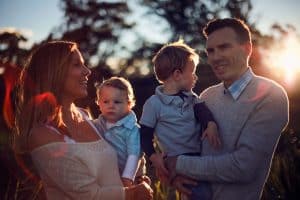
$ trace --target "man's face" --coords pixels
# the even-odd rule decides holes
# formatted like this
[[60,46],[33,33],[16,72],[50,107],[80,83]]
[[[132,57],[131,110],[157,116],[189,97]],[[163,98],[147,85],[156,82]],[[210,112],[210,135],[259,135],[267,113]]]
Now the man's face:
[[243,44],[239,43],[237,36],[233,29],[227,27],[215,31],[210,34],[207,39],[206,48],[208,59],[208,64],[210,64],[215,74],[219,79],[223,81],[226,87],[228,87],[242,75],[246,70],[248,65],[247,60],[249,55],[251,51],[251,44],[247,43]]

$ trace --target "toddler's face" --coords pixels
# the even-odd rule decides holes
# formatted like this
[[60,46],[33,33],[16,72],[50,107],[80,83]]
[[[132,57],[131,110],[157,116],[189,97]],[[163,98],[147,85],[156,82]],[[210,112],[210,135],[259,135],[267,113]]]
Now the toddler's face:
[[130,101],[129,103],[127,92],[114,87],[108,86],[104,86],[100,91],[100,93],[98,101],[98,105],[103,116],[108,122],[113,123],[117,122],[118,121],[124,117],[129,113],[131,109],[130,106]]
[[196,74],[195,75],[196,69],[196,67],[194,62],[193,59],[189,58],[187,61],[185,68],[182,70],[180,80],[178,82],[180,89],[186,91],[190,91],[195,85],[198,78]]

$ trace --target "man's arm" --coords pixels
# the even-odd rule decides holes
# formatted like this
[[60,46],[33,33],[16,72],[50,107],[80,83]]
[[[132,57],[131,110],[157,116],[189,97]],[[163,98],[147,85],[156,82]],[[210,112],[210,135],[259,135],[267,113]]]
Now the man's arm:
[[[270,162],[280,134],[288,122],[288,100],[286,94],[280,89],[275,90],[269,94],[259,103],[251,114],[248,120],[243,128],[236,146],[235,150],[222,155],[197,157],[179,156],[177,160],[176,167],[176,172],[201,180],[205,180],[217,182],[246,182],[255,178],[255,173],[261,168],[261,164],[265,161]],[[270,166],[262,166],[266,168]]]

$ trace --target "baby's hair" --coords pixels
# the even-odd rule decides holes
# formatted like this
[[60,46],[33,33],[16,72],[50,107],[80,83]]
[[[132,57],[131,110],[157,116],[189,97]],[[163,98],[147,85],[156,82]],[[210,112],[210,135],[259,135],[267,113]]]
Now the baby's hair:
[[111,87],[116,88],[120,90],[124,91],[127,93],[127,97],[131,108],[134,107],[135,103],[135,98],[132,86],[129,81],[122,77],[117,77],[115,76],[105,80],[101,83],[95,83],[97,98],[96,103],[100,98],[100,94],[103,87]]

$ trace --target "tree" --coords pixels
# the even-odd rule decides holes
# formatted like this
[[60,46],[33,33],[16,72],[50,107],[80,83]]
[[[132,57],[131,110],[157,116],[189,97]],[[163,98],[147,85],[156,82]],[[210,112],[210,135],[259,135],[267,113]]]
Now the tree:
[[1,128],[0,129],[1,131],[6,132],[8,131],[7,128],[12,126],[13,116],[13,103],[11,99],[12,92],[18,78],[25,59],[29,55],[29,50],[24,48],[20,47],[20,43],[28,40],[18,31],[12,30],[2,30],[0,33],[0,71],[1,69],[0,76],[0,104],[3,114],[0,119]]
[[61,39],[71,40],[77,42],[86,60],[90,61],[94,66],[105,63],[105,60],[110,56],[120,51],[118,43],[122,31],[132,28],[133,24],[126,22],[125,18],[130,12],[126,2],[122,1],[106,2],[91,0],[82,1],[84,0],[62,0],[60,6],[64,13],[65,21],[58,29],[58,34],[62,34]]
[[29,50],[24,48],[20,47],[20,43],[22,42],[26,42],[27,40],[28,39],[19,32],[14,30],[0,30],[0,64],[9,63],[14,64],[20,66],[22,65],[25,57],[29,54]]
[[[170,33],[169,41],[174,41],[180,38],[184,39],[186,43],[197,49],[204,49],[204,38],[202,34],[202,30],[206,23],[211,19],[222,16],[233,17],[237,17],[243,19],[247,24],[252,7],[251,0],[214,0],[210,1],[192,0],[179,1],[169,0],[139,0],[140,4],[147,8],[146,16],[157,16],[167,23],[166,29],[165,30]],[[143,42],[138,50],[134,52],[132,58],[141,59],[146,56],[152,55],[163,45],[161,44]],[[129,63],[134,63],[131,59]],[[203,52],[199,52],[204,56]]]
[[93,109],[91,110],[97,110],[94,103],[95,91],[93,85],[93,83],[109,77],[113,75],[112,68],[107,63],[108,58],[114,56],[122,51],[126,51],[126,49],[119,44],[119,39],[123,31],[132,28],[135,24],[126,22],[126,17],[130,12],[126,1],[116,1],[112,2],[106,1],[84,0],[63,0],[59,3],[61,8],[64,13],[64,23],[59,26],[56,31],[49,36],[49,39],[56,38],[73,41],[77,42],[86,62],[91,68],[93,72],[89,82],[89,93],[91,98],[87,98],[77,103],[83,106],[92,105]]

